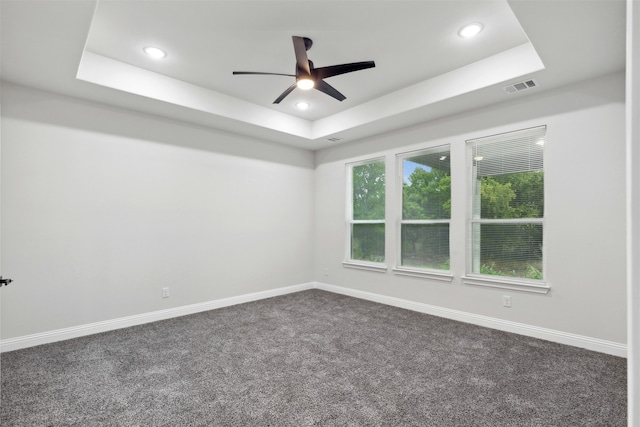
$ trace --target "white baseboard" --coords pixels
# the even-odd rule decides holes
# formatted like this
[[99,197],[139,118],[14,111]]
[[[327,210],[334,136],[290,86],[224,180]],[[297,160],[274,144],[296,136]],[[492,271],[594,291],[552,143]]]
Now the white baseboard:
[[373,293],[316,282],[314,288],[376,302],[423,313],[504,331],[532,337],[558,343],[582,348],[621,357],[627,357],[627,345],[623,344],[535,326],[465,312],[412,301]]
[[465,312],[383,295],[317,282],[312,282],[215,300],[147,313],[40,333],[2,340],[0,340],[0,353],[84,336],[206,311],[287,294],[312,289],[318,289],[441,317],[546,340],[621,357],[627,357],[627,346],[623,344],[529,325]]
[[0,340],[0,353],[79,337],[118,329],[182,316],[239,304],[297,292],[314,288],[314,283],[301,284],[215,300],[162,310],[93,323],[8,339]]

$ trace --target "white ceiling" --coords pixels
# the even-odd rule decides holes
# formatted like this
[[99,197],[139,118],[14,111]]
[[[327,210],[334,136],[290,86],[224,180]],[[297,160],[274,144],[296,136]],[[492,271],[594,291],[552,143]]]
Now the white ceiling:
[[[623,0],[489,1],[480,0],[298,1],[217,1],[55,1],[1,0],[0,5],[3,80],[313,150],[330,145],[329,138],[338,137],[341,143],[540,91],[624,69],[625,8]],[[315,42],[307,54],[317,67],[374,59],[377,67],[326,79],[348,98],[343,103],[317,91],[294,90],[279,106],[272,101],[295,81],[291,76],[232,76],[232,71],[259,71],[294,74],[296,69],[291,35],[310,37]],[[516,94],[506,94],[502,86],[534,77],[541,87]],[[485,28],[475,39],[461,39],[456,33],[464,24],[481,21]],[[144,55],[141,48],[150,45],[161,47],[169,53],[166,59],[153,61]],[[301,112],[293,105],[301,99],[310,102],[312,108]]]
[[[86,50],[285,113],[312,120],[327,116],[525,43],[527,38],[505,1],[481,2],[469,8],[469,2],[369,1],[229,2],[193,2],[187,7],[181,2],[102,2],[98,4],[87,41]],[[294,82],[294,78],[270,76],[232,76],[232,70],[245,70],[295,74],[295,59],[291,35],[308,36],[315,42],[308,54],[316,67],[375,59],[377,67],[373,70],[333,77],[329,82],[347,93],[346,101],[340,102],[316,91],[308,92],[298,91],[280,105],[272,105],[273,100]],[[476,21],[484,23],[488,30],[475,40],[462,39],[455,34],[463,24]],[[170,54],[165,60],[151,60],[142,53],[142,47],[149,44],[162,47]],[[309,98],[313,108],[301,113],[294,106],[293,100]]]

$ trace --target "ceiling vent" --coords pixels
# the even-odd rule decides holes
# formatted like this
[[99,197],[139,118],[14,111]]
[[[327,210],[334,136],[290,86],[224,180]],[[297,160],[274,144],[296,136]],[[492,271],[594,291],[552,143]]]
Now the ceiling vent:
[[510,85],[504,87],[505,92],[509,94],[519,92],[536,87],[538,87],[538,83],[533,79],[532,79],[520,82]]
[[330,142],[337,142],[342,140],[342,138],[336,137],[333,137],[326,139]]

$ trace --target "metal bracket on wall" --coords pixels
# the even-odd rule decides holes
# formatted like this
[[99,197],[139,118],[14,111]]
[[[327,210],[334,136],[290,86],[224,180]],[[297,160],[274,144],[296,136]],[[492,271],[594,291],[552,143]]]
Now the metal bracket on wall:
[[13,280],[11,279],[4,279],[1,275],[0,278],[0,287],[9,285]]

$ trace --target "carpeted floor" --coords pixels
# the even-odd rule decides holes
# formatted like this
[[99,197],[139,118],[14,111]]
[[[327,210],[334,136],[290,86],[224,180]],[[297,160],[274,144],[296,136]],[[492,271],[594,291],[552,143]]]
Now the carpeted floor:
[[626,360],[611,356],[444,319],[317,290],[312,290],[178,318],[2,354],[0,426],[499,426],[626,426]]

